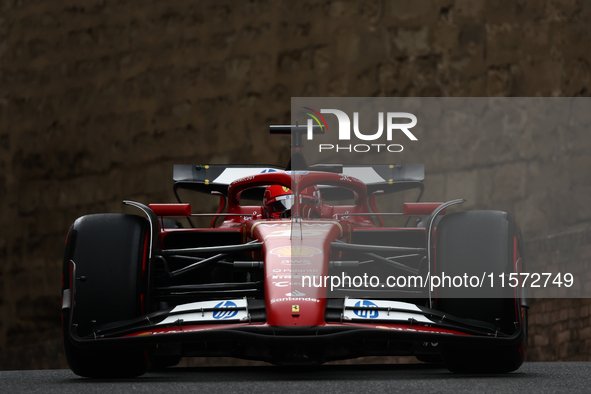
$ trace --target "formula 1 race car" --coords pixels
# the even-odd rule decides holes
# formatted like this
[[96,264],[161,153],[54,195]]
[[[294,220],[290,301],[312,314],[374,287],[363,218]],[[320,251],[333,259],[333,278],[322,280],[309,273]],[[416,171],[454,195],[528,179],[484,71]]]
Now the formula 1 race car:
[[[288,167],[245,165],[175,165],[174,170],[174,194],[183,189],[218,196],[221,204],[214,214],[194,214],[188,203],[146,205],[124,200],[142,214],[98,214],[79,217],[70,228],[67,238],[62,277],[62,324],[66,356],[72,372],[84,377],[131,377],[143,374],[151,367],[173,366],[184,357],[228,356],[277,364],[314,364],[364,356],[415,356],[423,362],[442,362],[453,372],[503,373],[517,370],[524,360],[527,340],[527,300],[519,286],[499,289],[492,280],[524,271],[523,245],[518,224],[508,213],[497,211],[468,211],[445,214],[448,207],[464,202],[458,199],[444,203],[405,202],[401,213],[379,213],[375,198],[415,188],[423,193],[424,165],[307,165],[299,147],[295,146]],[[416,217],[411,226],[385,226],[388,216]],[[210,227],[195,228],[194,220],[211,217]],[[293,126],[275,126],[275,132],[289,132]],[[169,217],[188,222],[187,227]]]

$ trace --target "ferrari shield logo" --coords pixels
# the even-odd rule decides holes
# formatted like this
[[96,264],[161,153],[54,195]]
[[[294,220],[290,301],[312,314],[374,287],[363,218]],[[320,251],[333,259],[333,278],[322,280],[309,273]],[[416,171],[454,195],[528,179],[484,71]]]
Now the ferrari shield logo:
[[292,312],[298,312],[299,314],[300,308],[299,310],[299,305],[292,305]]

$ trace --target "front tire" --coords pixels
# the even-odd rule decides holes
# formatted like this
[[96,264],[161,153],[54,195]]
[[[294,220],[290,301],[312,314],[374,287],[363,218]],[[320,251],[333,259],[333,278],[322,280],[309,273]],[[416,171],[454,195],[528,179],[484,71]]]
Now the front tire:
[[[145,313],[142,294],[146,287],[146,274],[149,243],[149,226],[147,220],[136,215],[114,214],[86,215],[76,220],[69,232],[64,256],[62,294],[69,293],[72,298],[70,305],[62,305],[62,325],[65,351],[68,363],[74,373],[83,377],[100,378],[111,378],[134,377],[144,374],[149,368],[154,349],[148,346],[112,345],[103,346],[91,345],[78,346],[72,341],[71,330],[79,337],[92,338],[94,327],[109,323],[137,318]],[[75,265],[75,277],[71,277],[72,269]]]
[[527,339],[527,318],[526,311],[522,306],[521,296],[511,288],[500,288],[499,275],[507,275],[524,269],[521,234],[517,223],[508,213],[497,211],[467,211],[444,216],[436,229],[437,235],[435,269],[436,275],[455,276],[472,275],[480,277],[491,274],[497,285],[487,289],[491,298],[478,298],[483,295],[470,289],[438,288],[436,308],[453,316],[485,322],[497,326],[501,333],[509,335],[514,334],[517,326],[522,332],[522,338],[518,343],[511,345],[486,346],[478,345],[465,346],[449,344],[442,346],[442,358],[447,368],[453,372],[464,373],[507,373],[518,369],[524,361]]

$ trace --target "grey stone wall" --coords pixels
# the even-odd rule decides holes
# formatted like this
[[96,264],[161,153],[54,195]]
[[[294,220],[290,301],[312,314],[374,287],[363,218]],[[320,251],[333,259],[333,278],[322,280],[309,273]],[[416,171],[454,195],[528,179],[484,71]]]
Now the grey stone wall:
[[[546,298],[531,300],[530,323],[529,358],[536,360],[556,360],[585,361],[591,359],[591,304],[588,299],[555,299]],[[543,236],[529,240],[526,244],[526,258],[535,262],[541,272],[572,272],[583,286],[589,287],[591,273],[581,268],[589,265],[591,261],[591,226],[584,226],[548,236]]]
[[[75,218],[86,213],[123,211],[121,200],[172,201],[171,170],[173,163],[287,163],[289,140],[267,137],[267,125],[288,123],[291,96],[588,96],[591,88],[590,3],[575,1],[454,0],[368,1],[154,1],[57,0],[52,2],[8,0],[0,2],[0,353],[0,368],[10,368],[17,347],[39,343],[38,350],[27,353],[32,367],[56,353],[55,340],[59,338],[60,270],[63,244],[68,227]],[[464,135],[442,140],[431,148],[439,157],[436,168],[428,168],[428,198],[469,196],[473,208],[507,209],[519,218],[527,241],[543,242],[545,236],[591,225],[591,209],[588,203],[591,133],[574,136],[568,134],[528,135],[517,132],[513,135],[488,135],[480,137],[507,154],[484,164],[458,163],[448,152],[459,144],[471,150]],[[575,356],[552,347],[569,342],[572,349],[589,328],[588,301],[545,301],[531,304],[532,330],[531,354],[533,359],[567,359]],[[567,244],[576,258],[586,258],[587,244]],[[531,256],[553,258],[551,248]],[[576,358],[589,359],[588,345]],[[559,320],[547,316],[557,312]]]

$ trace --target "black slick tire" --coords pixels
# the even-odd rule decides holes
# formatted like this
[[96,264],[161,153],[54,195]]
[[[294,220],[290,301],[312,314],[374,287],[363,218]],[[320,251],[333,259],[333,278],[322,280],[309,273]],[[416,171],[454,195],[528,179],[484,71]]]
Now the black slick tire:
[[[521,235],[517,222],[507,213],[499,211],[468,211],[448,215],[443,217],[436,229],[435,272],[437,276],[477,276],[481,278],[485,272],[488,298],[480,298],[482,289],[450,288],[438,288],[436,295],[436,309],[457,317],[485,322],[497,327],[500,333],[511,335],[516,333],[516,328],[522,331],[521,342],[509,345],[497,345],[493,346],[448,344],[442,346],[442,359],[448,369],[458,373],[507,373],[518,369],[524,361],[527,337],[527,316],[521,298],[513,288],[508,288],[506,279],[505,288],[501,288],[499,275],[508,275],[524,268]],[[497,284],[490,287],[490,274]]]
[[[69,291],[71,298],[71,304],[62,306],[62,326],[65,352],[69,366],[75,374],[85,377],[98,378],[123,378],[139,376],[148,370],[153,352],[151,346],[109,345],[103,346],[85,345],[79,346],[73,342],[72,331],[80,338],[91,338],[95,327],[110,323],[137,318],[144,313],[142,294],[145,290],[147,259],[149,236],[149,225],[146,219],[136,215],[116,214],[99,214],[84,216],[76,220],[68,234],[63,265],[62,295]],[[75,265],[75,277],[71,277],[72,269]]]

